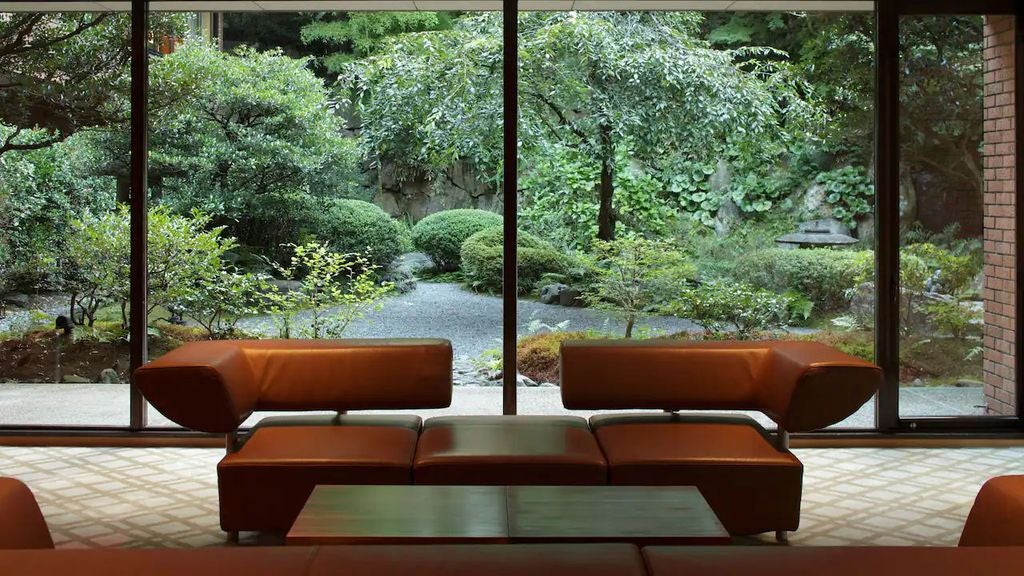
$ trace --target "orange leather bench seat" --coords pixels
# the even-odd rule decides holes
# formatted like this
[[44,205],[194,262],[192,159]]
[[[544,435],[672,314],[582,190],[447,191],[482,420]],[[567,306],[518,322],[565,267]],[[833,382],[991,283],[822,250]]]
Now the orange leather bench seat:
[[420,436],[414,464],[414,481],[418,484],[458,485],[603,485],[607,479],[606,461],[585,419],[571,416],[452,416],[427,419]]
[[961,548],[921,547],[884,548],[880,547],[783,547],[745,546],[712,548],[646,547],[642,551],[650,576],[683,576],[698,575],[731,576],[904,576],[911,575],[934,576],[1006,576],[1020,573],[1024,560],[1024,548],[991,548],[986,550]]
[[[32,492],[25,484],[16,479],[0,477],[0,549],[46,549],[53,548],[53,542],[44,518]],[[0,561],[0,569],[4,566]]]
[[419,425],[419,417],[408,417],[415,421],[415,426],[399,422],[392,425],[357,425],[358,419],[349,417],[346,424],[330,426],[310,426],[292,425],[259,427],[238,451],[227,455],[217,466],[222,529],[229,531],[248,530],[285,531],[291,526],[314,487],[319,484],[409,484]]
[[549,576],[903,576],[914,574],[933,576],[1005,576],[1018,573],[1024,562],[1024,548],[888,548],[866,547],[840,548],[737,546],[711,548],[689,547],[648,547],[641,550],[626,544],[514,545],[496,544],[459,546],[415,546],[262,547],[182,549],[0,550],[0,566],[5,574],[28,576],[78,575],[127,576]]
[[791,452],[778,450],[755,421],[749,418],[695,417],[653,414],[649,415],[604,415],[591,417],[590,424],[608,461],[610,483],[618,485],[692,485],[697,487],[728,531],[733,535],[750,534],[779,530],[797,530],[799,523],[803,466]]
[[1010,475],[990,479],[981,488],[967,519],[960,541],[960,546],[1024,546],[1024,475]]
[[639,550],[630,545],[605,544],[577,545],[394,546],[280,547],[254,547],[182,550],[165,549],[24,550],[0,551],[0,566],[5,575],[30,576],[78,575],[131,576],[406,576],[414,575],[433,576],[647,576]]

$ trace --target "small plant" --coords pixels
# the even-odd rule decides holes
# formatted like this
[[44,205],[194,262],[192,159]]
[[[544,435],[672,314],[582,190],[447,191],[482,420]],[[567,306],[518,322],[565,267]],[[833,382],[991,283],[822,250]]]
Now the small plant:
[[784,328],[788,319],[790,298],[744,284],[717,282],[683,289],[671,310],[674,315],[691,320],[703,328],[705,337],[709,339],[718,338],[725,332],[734,331],[734,337],[741,340],[752,339],[761,331]]
[[389,282],[378,283],[375,274],[377,268],[361,254],[342,254],[333,251],[328,243],[313,243],[292,246],[294,253],[287,267],[275,265],[283,279],[300,281],[296,290],[269,293],[270,311],[278,327],[278,336],[282,338],[294,338],[299,312],[307,312],[310,320],[309,327],[298,333],[314,338],[340,337],[351,322],[364,316],[369,310],[380,307],[380,300],[393,288]]
[[595,280],[583,294],[583,298],[590,307],[610,311],[622,317],[626,324],[624,338],[631,338],[636,321],[661,306],[668,297],[696,275],[696,271],[678,248],[667,243],[637,238],[623,238],[610,242],[594,241]]
[[233,337],[236,332],[236,324],[244,316],[260,313],[266,305],[265,296],[274,290],[265,276],[240,273],[234,270],[222,270],[216,278],[200,283],[198,287],[177,303],[183,314],[191,318],[203,328],[210,339],[221,339]]
[[970,326],[979,320],[979,312],[963,305],[958,301],[954,300],[946,302],[939,302],[928,305],[926,309],[932,321],[938,329],[948,333],[954,338],[961,339],[965,337]]
[[873,213],[874,207],[874,185],[871,178],[866,169],[862,167],[847,166],[842,168],[819,174],[816,178],[816,182],[825,188],[826,199],[832,207],[832,215],[850,228],[854,228],[859,217]]

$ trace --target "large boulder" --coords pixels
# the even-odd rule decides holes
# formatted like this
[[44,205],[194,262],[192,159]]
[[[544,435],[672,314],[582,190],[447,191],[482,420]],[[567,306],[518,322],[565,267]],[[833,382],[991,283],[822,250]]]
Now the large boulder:
[[555,305],[559,304],[559,297],[562,291],[568,288],[568,286],[564,284],[559,284],[550,284],[543,287],[540,291],[540,301],[542,304]]

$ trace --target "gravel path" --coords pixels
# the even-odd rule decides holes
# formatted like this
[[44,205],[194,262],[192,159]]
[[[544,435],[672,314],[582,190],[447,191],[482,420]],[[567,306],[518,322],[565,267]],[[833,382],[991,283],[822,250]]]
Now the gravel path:
[[[498,297],[472,293],[455,284],[419,282],[415,290],[403,295],[387,297],[381,310],[372,312],[365,318],[355,322],[346,330],[345,336],[356,338],[387,337],[433,337],[446,338],[452,342],[456,357],[461,360],[475,359],[486,350],[500,347],[502,332],[502,300]],[[569,323],[564,329],[573,331],[590,329],[619,333],[624,330],[624,324],[607,313],[598,310],[547,305],[531,300],[520,300],[518,335],[529,334],[528,325],[535,320],[553,326],[568,319]],[[690,321],[672,317],[654,317],[641,320],[635,329],[641,332],[645,330],[668,334],[683,331],[699,331],[698,327]],[[255,317],[242,320],[238,326],[246,330],[266,334],[273,333],[273,325],[269,317]]]

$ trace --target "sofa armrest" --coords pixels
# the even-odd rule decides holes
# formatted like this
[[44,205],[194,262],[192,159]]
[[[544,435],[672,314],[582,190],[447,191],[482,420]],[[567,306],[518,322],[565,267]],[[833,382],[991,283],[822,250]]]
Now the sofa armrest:
[[978,494],[966,522],[958,546],[1024,546],[1024,475],[993,477],[983,485]]
[[0,478],[0,549],[47,549],[55,547],[44,518],[32,493],[26,485],[17,480],[9,478]]
[[229,433],[234,431],[257,406],[258,396],[252,371],[243,349],[243,341],[189,343],[136,370],[133,375],[133,383],[137,385],[147,400],[165,416],[176,423],[190,429],[211,433]]
[[797,432],[817,430],[839,422],[855,412],[876,393],[883,380],[882,370],[876,365],[816,342],[778,342],[773,344],[768,366],[761,376],[759,391],[763,411],[783,429],[790,432]]

